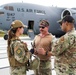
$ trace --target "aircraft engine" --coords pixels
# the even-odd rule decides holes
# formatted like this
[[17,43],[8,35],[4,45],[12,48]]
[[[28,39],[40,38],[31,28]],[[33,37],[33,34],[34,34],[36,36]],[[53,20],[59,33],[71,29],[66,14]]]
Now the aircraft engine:
[[69,9],[62,10],[64,11],[61,13],[61,18],[62,18],[66,15],[71,15],[75,20],[75,25],[74,23],[75,27],[76,30],[76,10],[73,8]]
[[[71,9],[67,9],[63,10],[63,12],[61,14],[61,18],[62,18],[66,15],[71,15],[75,20],[76,21],[76,10],[72,8]],[[75,23],[76,23],[76,22],[75,22]]]

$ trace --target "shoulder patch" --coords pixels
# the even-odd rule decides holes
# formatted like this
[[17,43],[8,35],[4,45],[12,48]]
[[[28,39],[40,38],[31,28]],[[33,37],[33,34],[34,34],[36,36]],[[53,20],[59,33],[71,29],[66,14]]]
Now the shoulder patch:
[[63,42],[64,40],[64,36],[63,36],[59,38],[59,42]]
[[22,55],[22,53],[21,49],[19,49],[15,52],[19,55]]

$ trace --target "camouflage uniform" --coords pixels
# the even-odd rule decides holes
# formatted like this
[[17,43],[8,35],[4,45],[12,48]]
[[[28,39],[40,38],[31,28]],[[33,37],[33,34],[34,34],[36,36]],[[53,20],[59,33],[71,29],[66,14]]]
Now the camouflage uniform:
[[76,33],[75,29],[72,29],[72,30],[68,32],[63,36],[60,38],[55,42],[54,42],[52,50],[52,53],[56,56],[55,59],[55,65],[56,75],[76,75]]
[[26,44],[21,41],[21,40],[16,37],[17,38],[14,38],[11,40],[10,49],[8,49],[8,56],[11,70],[11,75],[26,75],[27,66],[27,62],[30,57],[31,53],[28,51],[27,46]]
[[[44,55],[36,54],[40,59],[40,64],[39,68],[34,71],[35,73],[35,75],[52,75],[51,66],[51,59],[50,61],[51,57],[50,56]],[[53,40],[50,39],[52,36],[50,33],[46,35],[47,36],[43,38],[41,37],[39,36],[41,35],[37,35],[34,40],[34,45],[36,49],[37,51],[38,49],[39,48],[45,48],[43,49],[50,52],[51,50],[51,46],[50,48],[51,42]]]
[[34,72],[35,72],[35,75],[52,75],[51,67],[51,63],[49,59],[48,61],[40,61],[40,65],[38,70],[37,68]]

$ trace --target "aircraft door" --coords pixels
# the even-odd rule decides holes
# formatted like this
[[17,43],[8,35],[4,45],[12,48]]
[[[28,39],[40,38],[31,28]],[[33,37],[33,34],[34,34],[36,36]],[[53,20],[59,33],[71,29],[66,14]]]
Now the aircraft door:
[[34,28],[34,21],[33,20],[29,20],[28,23],[28,34],[31,39],[34,39],[34,35],[35,37],[34,33],[33,28],[34,30],[33,26]]
[[35,21],[28,21],[28,29],[29,29],[33,30],[34,22]]

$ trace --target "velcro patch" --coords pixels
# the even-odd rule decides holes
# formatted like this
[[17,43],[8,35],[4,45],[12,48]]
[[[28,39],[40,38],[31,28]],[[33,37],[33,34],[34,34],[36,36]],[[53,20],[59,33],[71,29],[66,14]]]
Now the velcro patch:
[[19,55],[22,55],[22,50],[19,49],[15,52]]

